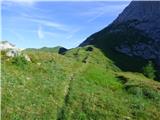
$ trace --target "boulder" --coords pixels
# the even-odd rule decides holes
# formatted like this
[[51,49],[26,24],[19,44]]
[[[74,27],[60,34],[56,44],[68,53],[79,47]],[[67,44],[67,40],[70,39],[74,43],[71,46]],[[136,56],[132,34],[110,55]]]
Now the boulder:
[[15,57],[21,55],[21,52],[17,50],[13,49],[12,49],[6,52],[6,54],[7,57]]
[[25,60],[29,62],[31,61],[30,57],[28,55],[24,55]]

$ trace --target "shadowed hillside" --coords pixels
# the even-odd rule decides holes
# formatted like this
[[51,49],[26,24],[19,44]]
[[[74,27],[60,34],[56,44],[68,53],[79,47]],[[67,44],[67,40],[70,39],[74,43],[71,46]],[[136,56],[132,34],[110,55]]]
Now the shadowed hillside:
[[121,68],[121,69],[126,70],[142,72],[142,68],[149,62],[147,61],[152,61],[156,67],[157,71],[157,79],[159,79],[160,68],[159,70],[160,63],[159,65],[160,57],[160,51],[159,31],[160,27],[158,23],[160,20],[160,15],[159,8],[160,2],[158,1],[132,1],[128,7],[124,10],[114,22],[107,27],[100,31],[94,34],[87,38],[87,40],[83,42],[80,46],[91,45],[93,45],[98,48],[101,49],[104,54],[115,62],[115,64]]

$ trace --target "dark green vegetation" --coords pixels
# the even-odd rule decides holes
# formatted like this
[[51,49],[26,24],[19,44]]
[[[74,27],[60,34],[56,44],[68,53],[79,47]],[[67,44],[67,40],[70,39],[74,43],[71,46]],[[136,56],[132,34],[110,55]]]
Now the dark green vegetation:
[[148,78],[155,79],[156,75],[155,72],[156,72],[153,64],[152,61],[148,61],[150,62],[143,68],[143,71],[144,75],[148,77]]
[[57,120],[135,120],[158,120],[160,115],[160,83],[146,77],[141,73],[124,72],[117,67],[114,62],[109,59],[98,49],[92,46],[87,46],[68,50],[65,55],[61,55],[54,52],[39,50],[23,51],[31,57],[31,62],[28,62],[22,57],[9,58],[5,57],[5,53],[1,54],[2,60],[2,119],[9,120]]

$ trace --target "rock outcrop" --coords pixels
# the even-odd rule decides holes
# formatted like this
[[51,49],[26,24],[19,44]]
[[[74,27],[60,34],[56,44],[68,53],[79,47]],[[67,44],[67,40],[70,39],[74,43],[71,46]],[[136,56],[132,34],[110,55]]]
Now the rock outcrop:
[[[155,59],[159,66],[160,64],[160,23],[160,1],[132,1],[129,6],[125,9],[113,23],[114,24],[116,25],[124,23],[130,21],[134,21],[129,24],[129,26],[133,27],[139,30],[141,30],[142,34],[143,34],[151,38],[153,38],[152,39],[146,42],[139,42],[130,46],[126,45],[122,43],[117,50],[128,55],[144,57],[142,58],[147,59]],[[126,49],[127,51],[124,50]]]
[[15,49],[15,45],[12,44],[7,41],[1,41],[0,44],[0,50],[13,49]]
[[21,52],[19,50],[13,49],[8,49],[10,50],[6,51],[6,56],[9,57],[16,57],[21,55]]
[[23,56],[24,57],[26,61],[30,62],[31,61],[30,57],[26,54],[22,53],[22,49],[23,51],[24,49],[14,47],[16,46],[12,44],[7,41],[1,41],[0,44],[0,49],[1,51],[5,51],[5,56],[9,57],[10,58],[21,56]]
[[160,9],[160,1],[132,1],[129,6],[125,8],[125,9],[118,17],[113,23],[114,24],[118,24],[129,21],[133,21],[133,20],[137,22],[135,22],[131,24],[130,25],[134,27],[143,31],[144,32],[156,41],[160,41]]

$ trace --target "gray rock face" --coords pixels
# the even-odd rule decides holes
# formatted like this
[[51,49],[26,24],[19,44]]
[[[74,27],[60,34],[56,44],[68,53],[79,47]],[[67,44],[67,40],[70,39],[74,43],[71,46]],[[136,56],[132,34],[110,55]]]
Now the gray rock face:
[[6,52],[6,56],[9,57],[13,58],[14,57],[23,56],[24,57],[26,61],[31,62],[31,61],[30,57],[26,54],[22,54],[20,50],[15,49],[11,49]]
[[31,62],[31,60],[29,56],[28,55],[24,55],[25,60],[29,62]]
[[15,49],[15,45],[12,44],[7,41],[0,41],[0,50],[13,49]]
[[117,24],[129,21],[136,20],[137,20],[136,24],[132,24],[131,26],[133,26],[138,29],[143,31],[147,34],[153,39],[157,41],[160,41],[160,1],[132,1],[129,6],[125,8],[125,9],[113,23],[113,24]]
[[11,57],[15,57],[21,55],[21,52],[17,50],[14,49],[10,49],[6,54],[6,56]]
[[143,33],[145,34],[151,38],[152,38],[152,41],[148,41],[148,43],[141,43],[133,44],[132,46],[128,46],[124,44],[118,47],[116,47],[116,50],[122,53],[126,54],[130,56],[137,56],[142,57],[145,59],[155,59],[159,66],[160,64],[160,1],[132,1],[129,6],[125,9],[113,23],[113,24],[117,25],[116,24],[124,23],[128,21],[134,21],[136,22],[131,22],[130,26],[142,31],[142,35]]
[[5,55],[8,57],[13,58],[14,57],[23,56],[24,57],[26,61],[31,62],[31,61],[30,57],[26,54],[23,54],[22,51],[24,49],[16,48],[15,45],[12,44],[7,41],[1,41],[0,44],[0,49],[1,51],[5,51]]
[[[94,34],[87,38],[84,42],[80,44],[80,46],[91,45],[93,45],[101,49],[104,53],[109,54],[108,50],[109,51],[115,50],[126,55],[135,57],[136,56],[148,60],[152,59],[156,62],[159,67],[160,65],[160,1],[132,1],[117,18],[117,19],[114,20],[112,24],[100,31]],[[112,41],[113,39],[113,43],[112,45]],[[115,53],[115,57],[117,53]],[[128,44],[125,43],[128,42]]]
[[136,43],[138,44],[134,44],[130,46],[125,44],[119,45],[121,46],[116,47],[116,50],[122,53],[126,54],[130,56],[137,56],[141,57],[145,59],[158,59],[158,56],[160,56],[160,49],[156,49],[158,48],[156,47],[152,44],[151,46],[151,44],[143,43]]

